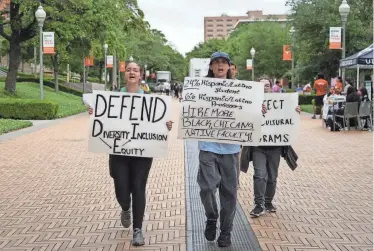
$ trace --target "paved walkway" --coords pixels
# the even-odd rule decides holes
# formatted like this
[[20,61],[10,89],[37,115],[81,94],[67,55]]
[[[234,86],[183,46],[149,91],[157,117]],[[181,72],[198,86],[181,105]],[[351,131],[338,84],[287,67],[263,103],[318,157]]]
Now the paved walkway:
[[353,131],[347,132],[331,132],[321,127],[321,120],[311,120],[309,116],[303,115],[302,128],[299,143],[294,147],[299,156],[298,168],[293,172],[282,159],[278,181],[278,187],[275,202],[278,208],[278,212],[272,215],[268,214],[256,219],[250,219],[249,213],[253,205],[253,196],[252,181],[253,169],[240,177],[241,187],[239,194],[239,200],[264,251],[303,250],[373,250],[373,207],[373,133]]
[[[88,115],[81,115],[30,133],[0,143],[0,250],[134,250],[130,245],[132,231],[121,228],[118,206],[114,196],[113,185],[108,170],[108,157],[104,154],[95,154],[87,152],[88,124]],[[304,118],[300,142],[295,147],[300,157],[299,166],[293,173],[282,161],[276,202],[279,213],[255,219],[248,218],[263,250],[372,250],[372,173],[373,163],[372,134],[368,132],[347,132],[331,133],[322,129],[320,121]],[[147,245],[136,250],[159,251],[181,251],[187,250],[185,191],[184,142],[176,139],[177,127],[176,122],[170,138],[168,159],[156,159],[150,175],[148,189],[148,199],[144,227]],[[252,172],[241,175],[240,204],[247,217],[252,207]],[[175,102],[174,121],[177,121],[178,103]]]
[[[0,250],[39,250],[132,250],[131,244],[132,232],[123,228],[119,220],[119,208],[115,199],[112,181],[109,175],[108,158],[105,154],[88,153],[87,146],[89,120],[87,115],[82,115],[44,129],[0,143]],[[148,196],[144,227],[146,239],[146,246],[136,250],[159,251],[186,251],[185,238],[185,227],[186,223],[185,207],[184,160],[183,141],[176,139],[177,130],[172,130],[168,158],[155,160],[149,177]],[[177,120],[177,110],[174,111],[174,121]]]

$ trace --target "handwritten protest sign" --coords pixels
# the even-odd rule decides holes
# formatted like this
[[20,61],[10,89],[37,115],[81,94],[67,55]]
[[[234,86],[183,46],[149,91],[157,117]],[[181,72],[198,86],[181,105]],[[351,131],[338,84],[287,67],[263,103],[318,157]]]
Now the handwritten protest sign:
[[143,157],[163,157],[167,156],[168,151],[168,132],[166,123],[169,119],[171,108],[171,97],[154,95],[147,95],[135,93],[109,92],[101,91],[94,91],[93,96],[94,112],[91,116],[89,144],[89,151],[94,152],[101,152],[110,154]]
[[198,139],[203,141],[247,145],[252,145],[258,142],[261,136],[261,128],[262,114],[261,109],[264,97],[264,85],[261,83],[246,81],[227,79],[203,78],[194,78],[186,77],[184,81],[182,106],[181,106],[178,137],[186,139]]
[[267,108],[267,112],[263,118],[263,122],[261,130],[262,134],[259,145],[278,146],[291,145],[296,139],[298,135],[300,123],[300,116],[295,110],[298,105],[298,93],[265,93],[264,99],[264,103]]

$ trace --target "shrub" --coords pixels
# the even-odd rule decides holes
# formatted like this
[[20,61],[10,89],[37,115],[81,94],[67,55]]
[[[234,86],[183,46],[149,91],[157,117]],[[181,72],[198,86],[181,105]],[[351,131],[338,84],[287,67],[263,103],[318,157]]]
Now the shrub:
[[315,95],[299,95],[299,105],[307,105],[312,104],[313,99],[314,101]]
[[[59,85],[59,89],[60,91],[72,94],[76,96],[82,97],[83,93],[80,91],[75,90],[65,86]],[[17,77],[17,82],[24,82],[39,83],[39,79],[35,78],[31,77]],[[48,80],[48,77],[47,80],[45,78],[43,81],[44,86],[48,86],[49,87],[54,88],[55,86],[54,82]],[[6,77],[0,77],[0,82],[5,82]]]
[[0,118],[11,119],[34,120],[44,120],[57,118],[56,117],[58,109],[58,104],[46,101],[26,99],[6,99],[0,99]]

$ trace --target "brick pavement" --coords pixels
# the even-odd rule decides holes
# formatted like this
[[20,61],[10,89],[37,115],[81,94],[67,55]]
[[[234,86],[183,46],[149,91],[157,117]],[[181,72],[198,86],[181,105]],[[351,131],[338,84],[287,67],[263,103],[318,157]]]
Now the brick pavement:
[[[130,246],[132,231],[122,228],[119,219],[119,208],[115,199],[113,186],[108,169],[108,157],[104,154],[89,153],[87,149],[89,115],[82,115],[71,120],[63,121],[56,125],[0,143],[0,251],[11,250],[108,250],[115,251],[136,249]],[[183,141],[176,139],[177,127],[176,122],[170,138],[169,149],[169,157],[165,159],[155,159],[149,178],[146,215],[144,227],[147,246],[136,250],[157,251],[185,251],[185,197]]]
[[373,133],[353,131],[347,132],[331,132],[321,128],[321,120],[311,120],[309,116],[303,116],[300,139],[295,148],[299,156],[298,167],[293,173],[289,168],[286,163],[282,160],[278,182],[278,188],[275,203],[278,208],[278,212],[272,215],[268,214],[259,218],[251,219],[249,213],[253,206],[252,169],[246,174],[242,174],[240,178],[241,186],[239,193],[239,200],[264,251],[272,251],[297,250],[301,251],[312,250],[373,250],[373,212],[372,208],[373,196]]
[[[87,151],[87,140],[88,116],[84,115],[65,121],[26,135],[0,143],[0,250],[130,250],[131,231],[123,229],[119,221],[119,209],[114,197],[112,181],[108,172],[108,159],[106,155],[92,154]],[[252,208],[252,173],[241,174],[241,188],[239,192],[239,200],[264,250],[372,250],[372,134],[368,132],[346,132],[332,133],[322,129],[320,121],[303,118],[300,141],[295,147],[300,157],[298,169],[293,173],[282,161],[276,202],[279,213],[255,219],[249,218],[249,212]],[[176,130],[172,130],[169,147],[169,157],[165,159],[156,159],[149,178],[148,201],[144,227],[147,245],[136,250],[157,251],[185,251],[185,194],[183,142],[176,139]],[[173,120],[177,121],[177,105]]]

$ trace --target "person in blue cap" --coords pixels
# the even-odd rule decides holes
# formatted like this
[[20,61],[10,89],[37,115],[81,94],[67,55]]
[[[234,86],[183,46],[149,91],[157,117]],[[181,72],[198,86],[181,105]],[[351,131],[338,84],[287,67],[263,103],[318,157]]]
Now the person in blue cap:
[[[207,216],[206,226],[204,234],[207,241],[213,241],[216,239],[217,224],[218,216],[220,219],[220,234],[217,242],[219,247],[227,247],[231,245],[231,235],[236,209],[238,173],[238,160],[241,149],[240,145],[199,141],[199,169],[197,179],[200,189],[200,197],[205,210],[206,218]],[[216,52],[211,55],[208,73],[206,77],[226,79],[231,79],[230,66],[231,61],[229,55],[223,52]],[[219,190],[220,202],[221,208],[219,213],[218,211],[216,197],[217,187]]]

